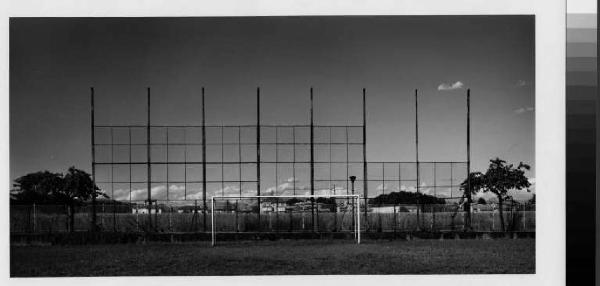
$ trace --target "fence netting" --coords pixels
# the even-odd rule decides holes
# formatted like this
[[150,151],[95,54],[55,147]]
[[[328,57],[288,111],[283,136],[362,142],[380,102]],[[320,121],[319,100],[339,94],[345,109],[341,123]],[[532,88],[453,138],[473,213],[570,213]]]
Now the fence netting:
[[[251,199],[238,199],[220,200],[215,203],[215,229],[220,232],[349,232],[354,230],[354,222],[356,218],[351,199],[337,199],[321,198],[311,203],[310,199],[291,202],[289,198],[281,201],[262,201],[260,206]],[[100,231],[115,232],[211,232],[211,208],[204,209],[199,201],[158,201],[149,208],[142,202],[124,202],[98,203],[96,207],[98,227]],[[368,204],[365,212],[365,200],[361,198],[359,205],[361,219],[361,231],[376,232],[415,231],[463,231],[466,212],[461,204]],[[75,207],[72,228],[67,205],[57,205],[23,204],[10,206],[10,232],[15,233],[47,233],[77,231],[90,231],[92,207],[88,205]],[[505,231],[535,231],[535,205],[507,202],[503,207]],[[501,231],[500,212],[496,204],[472,204],[471,209],[471,231]]]

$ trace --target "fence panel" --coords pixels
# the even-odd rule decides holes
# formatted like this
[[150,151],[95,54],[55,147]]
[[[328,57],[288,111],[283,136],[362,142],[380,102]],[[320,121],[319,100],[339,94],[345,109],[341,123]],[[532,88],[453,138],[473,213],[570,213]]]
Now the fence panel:
[[[356,218],[355,213],[348,205],[344,210],[337,205],[315,203],[314,226],[310,206],[303,205],[303,209],[262,210],[260,214],[247,206],[242,207],[232,204],[223,209],[215,210],[215,227],[218,232],[349,232],[353,231]],[[163,232],[205,232],[204,222],[206,217],[206,231],[210,231],[211,215],[208,209],[205,214],[198,205],[174,204],[170,205],[160,203],[149,213],[143,206],[117,206],[101,205],[97,206],[97,223],[101,231],[112,232],[142,232],[146,231]],[[465,214],[462,208],[452,204],[440,205],[387,205],[377,204],[369,205],[365,215],[363,204],[360,210],[362,231],[375,232],[419,231],[463,231]],[[66,205],[10,205],[10,233],[49,233],[70,231],[69,218]],[[503,210],[505,231],[536,231],[535,205],[508,205]],[[502,231],[499,211],[496,207],[473,205],[471,224],[472,231],[488,232],[493,231]],[[75,209],[73,231],[89,231],[91,223],[91,206],[82,206]],[[153,227],[149,228],[150,219]]]

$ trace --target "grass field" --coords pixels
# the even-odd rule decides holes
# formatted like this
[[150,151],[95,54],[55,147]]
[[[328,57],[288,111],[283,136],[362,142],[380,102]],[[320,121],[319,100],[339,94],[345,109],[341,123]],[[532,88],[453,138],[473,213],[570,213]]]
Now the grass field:
[[10,271],[12,277],[79,276],[204,275],[290,275],[313,274],[435,274],[500,273],[535,273],[535,239],[498,239],[494,240],[424,240],[402,241],[366,241],[358,246],[349,241],[303,240],[258,241],[229,242],[214,248],[207,243],[167,244],[153,243],[144,245],[140,244],[50,246],[12,246],[10,256]]

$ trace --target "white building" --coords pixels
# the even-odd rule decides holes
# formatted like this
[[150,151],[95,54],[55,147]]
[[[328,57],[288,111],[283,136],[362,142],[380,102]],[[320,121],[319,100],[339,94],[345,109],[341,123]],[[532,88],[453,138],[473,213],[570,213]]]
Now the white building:
[[[144,207],[139,207],[141,208],[132,208],[132,213],[135,214],[148,214],[148,208]],[[150,214],[154,214],[156,213],[156,209],[155,208],[151,208],[150,210]],[[158,209],[158,214],[161,214],[162,212],[162,210],[160,209]]]

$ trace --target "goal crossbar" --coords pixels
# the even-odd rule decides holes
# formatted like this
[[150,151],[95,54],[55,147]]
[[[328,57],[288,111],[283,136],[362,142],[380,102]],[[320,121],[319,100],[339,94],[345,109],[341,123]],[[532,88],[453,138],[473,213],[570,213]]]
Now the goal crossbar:
[[[258,196],[211,196],[211,232],[212,246],[216,245],[215,213],[215,199],[249,199],[272,198],[304,198],[308,199],[313,198],[351,198],[356,201],[357,207],[352,211],[356,211],[356,224],[354,228],[355,237],[358,245],[361,241],[360,220],[360,195],[301,195],[279,196],[270,195]],[[260,205],[259,207],[259,213],[260,211]]]

